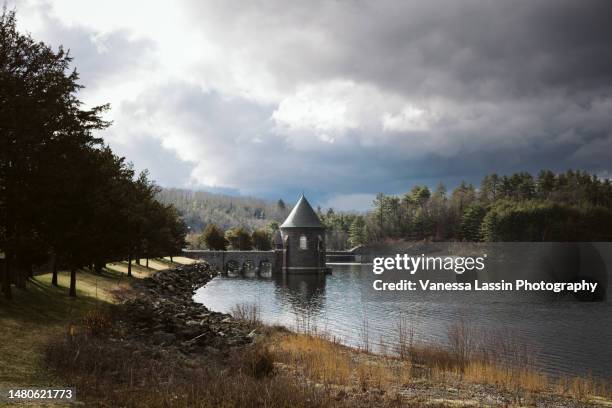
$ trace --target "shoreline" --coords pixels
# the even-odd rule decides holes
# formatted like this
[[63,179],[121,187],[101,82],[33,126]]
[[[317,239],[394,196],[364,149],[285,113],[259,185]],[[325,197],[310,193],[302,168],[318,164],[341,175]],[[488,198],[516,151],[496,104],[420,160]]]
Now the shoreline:
[[208,310],[205,306],[193,301],[193,293],[199,288],[207,284],[217,273],[207,263],[194,263],[160,271],[134,285],[133,289],[135,293],[118,306],[133,312],[124,314],[131,317],[127,322],[138,324],[139,321],[148,321],[146,326],[140,326],[141,331],[137,336],[147,336],[147,341],[164,346],[174,345],[185,353],[192,353],[205,348],[210,352],[250,343],[253,337],[252,330],[247,325],[233,319],[231,315]]
[[193,300],[193,293],[216,276],[218,272],[203,262],[159,271],[147,278],[130,280],[130,284],[114,293],[117,303],[106,309],[93,309],[77,324],[71,324],[67,335],[52,340],[44,359],[60,383],[75,385],[79,400],[90,406],[127,406],[166,407],[170,399],[173,407],[244,406],[352,407],[387,406],[422,407],[487,406],[502,407],[531,405],[543,407],[581,407],[612,406],[612,400],[593,396],[597,393],[589,382],[569,383],[560,388],[527,371],[507,372],[484,365],[471,365],[459,370],[455,360],[441,348],[406,349],[404,356],[379,355],[342,345],[331,339],[290,331],[283,327],[262,325],[256,318],[250,319],[248,310],[238,318],[210,310]]
[[[334,352],[347,355],[347,361],[358,361],[357,367],[361,367],[364,360],[381,372],[394,373],[396,368],[388,368],[406,363],[396,356],[374,354],[352,347],[339,344],[330,339],[277,328],[273,329],[260,323],[241,321],[230,315],[208,310],[205,306],[192,300],[195,291],[208,283],[218,273],[204,263],[159,272],[143,281],[144,285],[158,295],[175,296],[180,299],[179,304],[190,310],[185,314],[192,316],[201,310],[208,320],[200,322],[200,328],[190,332],[186,327],[194,327],[193,321],[187,321],[179,331],[193,335],[208,324],[225,324],[221,337],[215,334],[216,327],[208,334],[199,338],[195,344],[179,342],[179,349],[190,354],[199,351],[210,352],[211,348],[206,342],[218,342],[212,351],[251,347],[255,344],[267,343],[269,347],[281,355],[301,352],[292,345],[285,347],[286,342],[299,342],[314,343],[307,347],[319,347],[324,351],[327,347]],[[422,361],[409,363],[410,371],[419,373],[430,382],[424,389],[420,387],[405,386],[403,392],[401,386],[393,385],[387,392],[393,391],[395,395],[413,394],[414,398],[421,399],[430,397],[435,399],[443,395],[443,400],[453,396],[444,392],[450,381],[456,389],[461,389],[482,403],[496,405],[491,398],[511,404],[513,399],[523,400],[527,398],[544,406],[599,406],[604,400],[591,401],[564,396],[554,391],[544,378],[533,372],[522,369],[511,373],[531,377],[533,381],[543,384],[514,384],[520,389],[508,390],[507,385],[499,387],[484,380],[483,376],[496,376],[500,374],[497,368],[481,366],[481,370],[490,372],[480,373],[471,380],[465,379],[467,375],[456,368],[450,367],[445,368],[428,367],[431,350],[421,350],[422,356],[411,358]],[[358,391],[344,384],[344,393],[349,400],[364,398],[364,394],[381,387],[366,387],[365,391]],[[306,376],[300,363],[290,369],[292,358],[282,359],[281,368],[291,371],[291,375]],[[226,336],[223,331],[234,330],[234,336]],[[442,349],[436,346],[436,353],[443,354]],[[200,271],[195,274],[190,270],[194,268]],[[314,380],[315,385],[323,385]],[[445,378],[442,382],[439,377]],[[309,356],[315,359],[319,357]]]

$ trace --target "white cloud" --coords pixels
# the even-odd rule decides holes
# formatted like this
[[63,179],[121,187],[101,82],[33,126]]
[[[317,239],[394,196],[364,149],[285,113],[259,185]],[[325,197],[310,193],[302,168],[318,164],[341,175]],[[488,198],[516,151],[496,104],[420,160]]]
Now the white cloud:
[[411,131],[424,131],[430,129],[430,119],[427,111],[418,107],[409,105],[396,115],[386,112],[383,114],[382,121],[384,131],[404,132]]
[[340,133],[359,127],[359,119],[353,112],[349,111],[349,106],[354,100],[355,96],[351,91],[355,88],[355,84],[344,82],[332,82],[321,87],[313,85],[300,87],[295,94],[283,99],[280,103],[277,110],[273,113],[272,118],[280,127],[285,128],[289,131],[300,130],[308,130],[316,132],[325,132]]

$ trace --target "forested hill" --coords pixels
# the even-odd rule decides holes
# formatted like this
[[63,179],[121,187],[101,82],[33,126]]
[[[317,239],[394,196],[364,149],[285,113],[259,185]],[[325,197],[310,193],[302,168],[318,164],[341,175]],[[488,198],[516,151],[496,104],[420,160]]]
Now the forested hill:
[[[524,171],[510,175],[489,174],[484,177],[479,188],[463,182],[449,193],[442,183],[432,192],[427,186],[415,185],[403,195],[377,194],[371,211],[364,214],[336,212],[332,209],[317,209],[318,215],[326,227],[326,242],[328,249],[340,250],[356,246],[383,242],[432,240],[441,241],[606,241],[612,240],[612,181],[583,171],[568,170],[562,174],[543,169],[535,176]],[[157,199],[166,204],[174,204],[194,233],[199,233],[207,224],[215,224],[224,231],[242,226],[251,232],[265,228],[271,237],[274,229],[270,222],[283,222],[291,208],[281,201],[273,202],[254,198],[230,196],[176,189],[164,189]]]
[[238,226],[245,226],[252,230],[266,227],[270,221],[282,222],[286,218],[291,207],[280,200],[275,202],[249,197],[239,197],[200,191],[171,188],[167,188],[158,193],[158,200],[165,204],[173,204],[183,216],[184,220],[193,232],[201,232],[206,225],[213,223],[225,230]]

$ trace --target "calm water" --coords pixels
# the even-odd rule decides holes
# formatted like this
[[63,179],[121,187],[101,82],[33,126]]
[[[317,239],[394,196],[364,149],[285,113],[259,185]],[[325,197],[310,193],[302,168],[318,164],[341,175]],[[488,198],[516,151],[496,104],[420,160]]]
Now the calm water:
[[609,301],[588,303],[545,298],[519,302],[511,301],[493,293],[450,296],[440,299],[427,292],[411,292],[391,300],[379,301],[365,290],[371,283],[371,265],[333,265],[333,274],[324,277],[292,276],[284,280],[280,279],[248,277],[217,277],[196,292],[194,299],[212,310],[229,313],[237,303],[255,303],[260,307],[263,320],[268,323],[278,323],[297,330],[315,329],[334,335],[346,344],[360,346],[364,344],[364,327],[370,343],[392,343],[397,336],[397,323],[403,315],[411,322],[416,340],[424,342],[445,343],[449,326],[460,319],[468,320],[473,328],[498,333],[509,333],[533,352],[541,368],[554,375],[591,375],[612,378],[612,308]]

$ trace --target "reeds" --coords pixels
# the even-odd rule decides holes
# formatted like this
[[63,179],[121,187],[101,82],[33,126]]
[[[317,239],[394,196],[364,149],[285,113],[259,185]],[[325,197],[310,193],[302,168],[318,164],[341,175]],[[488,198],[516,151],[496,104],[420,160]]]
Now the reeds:
[[409,360],[411,351],[414,349],[414,326],[406,314],[400,314],[399,319],[396,325],[397,333],[397,341],[395,347],[395,351],[399,358],[403,360]]
[[556,383],[554,388],[557,393],[570,396],[579,400],[583,400],[590,396],[595,396],[611,398],[612,396],[612,389],[610,383],[600,379],[596,379],[591,376],[583,377],[560,378]]
[[461,318],[450,325],[447,332],[448,342],[450,351],[456,360],[455,363],[460,369],[464,369],[470,360],[476,348],[475,334],[471,325],[468,321],[463,318]]
[[231,309],[230,314],[237,320],[242,321],[252,326],[258,327],[262,325],[261,314],[261,309],[258,304],[254,303],[241,303],[234,305]]
[[281,337],[272,349],[273,353],[278,361],[302,372],[304,376],[312,381],[329,386],[342,386],[357,387],[363,390],[376,389],[384,391],[407,384],[410,380],[412,367],[409,362],[394,361],[381,357],[360,353],[356,353],[350,348],[314,336],[303,334],[289,334]]
[[371,354],[372,350],[366,312],[364,310],[359,335],[359,353],[339,344],[337,339],[312,330],[306,334],[292,334],[282,338],[274,352],[276,359],[297,369],[301,369],[306,377],[318,383],[357,387],[361,389],[377,389],[386,390],[408,384],[418,376],[425,376],[428,380],[441,382],[461,380],[473,383],[488,384],[512,393],[519,401],[532,393],[555,392],[565,396],[582,399],[596,395],[610,397],[610,392],[606,382],[588,378],[561,379],[557,383],[537,368],[536,351],[526,345],[509,332],[495,332],[475,327],[469,320],[461,318],[447,327],[447,344],[425,344],[416,341],[414,324],[407,315],[401,314],[396,324],[396,336],[386,339],[381,337],[379,343],[379,356]]

